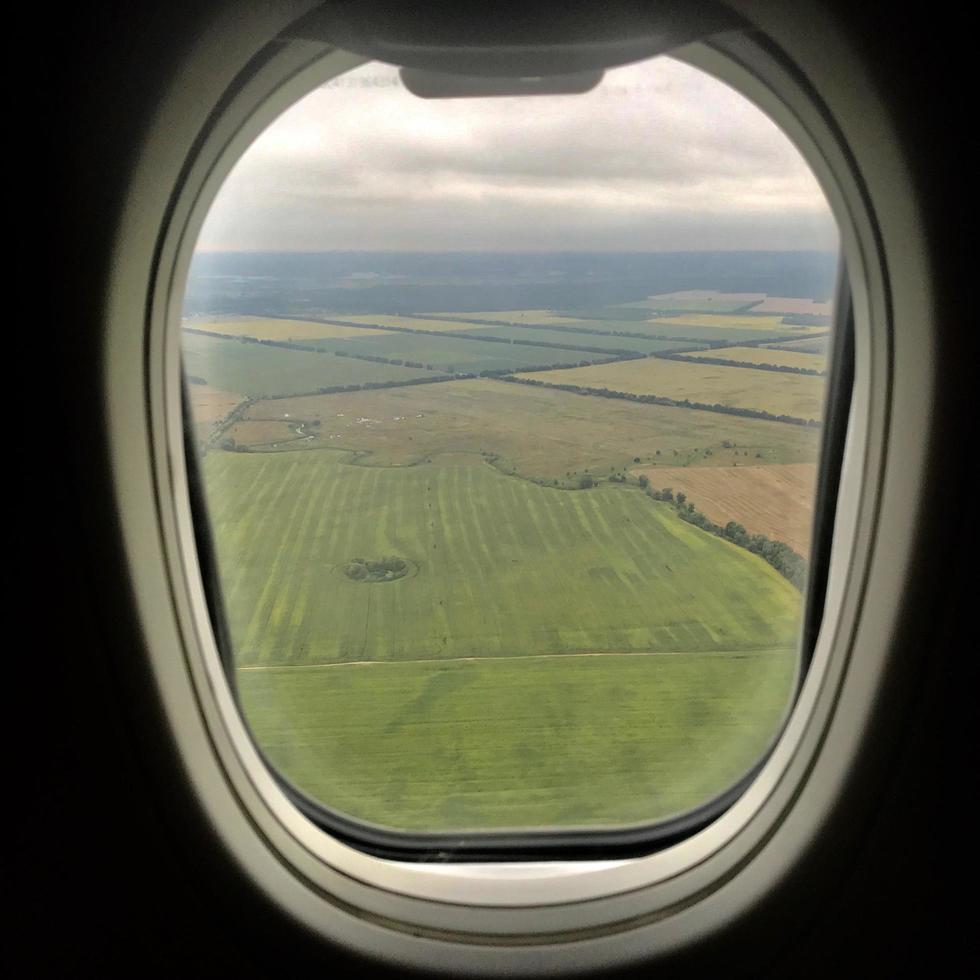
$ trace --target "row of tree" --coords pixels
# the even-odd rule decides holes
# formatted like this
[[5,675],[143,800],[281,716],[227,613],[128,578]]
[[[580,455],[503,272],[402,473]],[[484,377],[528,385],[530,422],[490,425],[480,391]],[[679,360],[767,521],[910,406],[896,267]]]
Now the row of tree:
[[775,414],[764,410],[697,402],[686,399],[679,400],[660,395],[625,392],[609,389],[605,387],[589,387],[567,384],[555,384],[532,378],[505,375],[501,380],[513,383],[554,388],[580,395],[602,397],[675,407],[687,408],[724,414],[786,423],[806,427],[820,428],[821,423],[813,419],[805,419],[784,414]]
[[672,503],[681,519],[706,531],[731,542],[762,558],[798,589],[802,590],[806,578],[807,560],[783,542],[771,539],[761,534],[750,534],[743,525],[735,521],[729,521],[723,526],[712,521],[695,507],[682,491],[675,494],[670,487],[659,490],[650,489],[646,492],[654,499]]
[[815,376],[826,376],[825,370],[787,365],[738,361],[714,356],[690,356],[677,351],[657,352],[653,356],[664,359],[703,364],[763,370],[776,372]]

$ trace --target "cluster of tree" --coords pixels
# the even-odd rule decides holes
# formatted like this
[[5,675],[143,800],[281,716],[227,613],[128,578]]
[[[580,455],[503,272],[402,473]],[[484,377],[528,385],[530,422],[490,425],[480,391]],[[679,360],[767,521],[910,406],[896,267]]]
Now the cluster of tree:
[[762,370],[803,375],[822,376],[826,375],[826,371],[818,369],[768,363],[746,362],[711,356],[689,356],[677,351],[657,352],[654,356],[664,359],[695,363]]
[[648,495],[653,499],[672,503],[682,519],[708,532],[731,542],[762,558],[798,589],[802,589],[807,571],[807,561],[783,542],[770,539],[763,534],[749,534],[743,525],[732,520],[722,526],[712,521],[695,507],[681,491],[674,494],[671,487],[660,490],[648,490]]
[[606,388],[586,387],[577,385],[548,383],[538,379],[508,375],[501,377],[501,380],[514,383],[554,388],[581,395],[627,400],[643,403],[685,408],[786,423],[800,426],[819,428],[822,423],[813,419],[806,419],[783,414],[778,415],[764,410],[753,409],[717,404],[695,402],[685,399],[680,400],[658,395],[623,392]]
[[371,582],[391,581],[405,576],[409,570],[409,566],[405,559],[395,556],[390,556],[375,560],[358,558],[353,559],[345,564],[344,569],[345,574],[354,581]]

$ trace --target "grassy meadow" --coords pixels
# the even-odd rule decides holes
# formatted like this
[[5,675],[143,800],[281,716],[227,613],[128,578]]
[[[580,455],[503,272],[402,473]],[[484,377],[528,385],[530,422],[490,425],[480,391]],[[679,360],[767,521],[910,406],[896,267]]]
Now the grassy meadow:
[[673,815],[704,802],[741,777],[766,748],[791,697],[797,659],[793,646],[722,654],[700,653],[499,659],[438,663],[381,663],[300,668],[278,667],[239,670],[238,685],[246,716],[268,758],[296,785],[344,812],[369,821],[405,829],[431,831],[631,824]]
[[[646,466],[728,466],[750,459],[772,463],[814,462],[819,444],[818,430],[750,418],[573,394],[556,389],[518,385],[481,378],[428,385],[261,401],[250,406],[245,420],[283,423],[285,418],[319,424],[304,426],[304,449],[341,449],[360,454],[364,461],[378,466],[418,464],[443,453],[465,453],[492,458],[500,471],[574,487],[586,473],[598,478],[642,464]],[[235,441],[248,446],[250,433],[243,423],[229,430]],[[254,440],[256,444],[271,441],[268,428]],[[548,380],[558,372],[546,372],[536,376]]]

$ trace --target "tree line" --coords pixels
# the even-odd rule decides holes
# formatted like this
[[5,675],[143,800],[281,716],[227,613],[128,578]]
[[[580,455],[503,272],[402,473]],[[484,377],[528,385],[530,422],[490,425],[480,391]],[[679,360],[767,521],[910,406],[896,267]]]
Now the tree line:
[[695,507],[681,491],[675,494],[670,487],[659,490],[650,489],[646,492],[653,499],[672,503],[681,519],[741,547],[762,558],[798,589],[802,590],[806,578],[807,564],[805,559],[784,542],[773,540],[762,534],[749,534],[744,526],[735,521],[729,521],[723,526],[712,521]]
[[675,351],[668,352],[656,352],[652,356],[664,359],[695,363],[742,368],[747,368],[792,374],[816,376],[825,376],[827,372],[819,369],[767,363],[746,362],[711,356],[691,356]]
[[627,400],[641,403],[693,409],[697,410],[785,423],[804,427],[819,428],[822,424],[816,420],[781,414],[775,414],[764,410],[697,402],[686,399],[679,400],[659,395],[624,392],[606,388],[551,383],[532,378],[520,377],[512,374],[501,376],[500,380],[507,382],[558,389],[580,395]]

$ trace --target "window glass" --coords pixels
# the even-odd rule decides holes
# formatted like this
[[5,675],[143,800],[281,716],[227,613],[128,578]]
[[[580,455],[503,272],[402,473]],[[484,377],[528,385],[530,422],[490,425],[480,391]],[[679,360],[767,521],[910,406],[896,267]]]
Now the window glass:
[[612,828],[663,821],[711,801],[745,776],[774,743],[799,683],[802,616],[838,259],[836,229],[828,205],[799,152],[767,117],[727,86],[678,61],[662,58],[614,70],[587,94],[424,100],[407,92],[394,68],[371,63],[323,85],[280,117],[242,156],[211,209],[192,263],[182,326],[183,364],[228,628],[233,681],[254,742],[284,779],[327,811],[406,833]]

